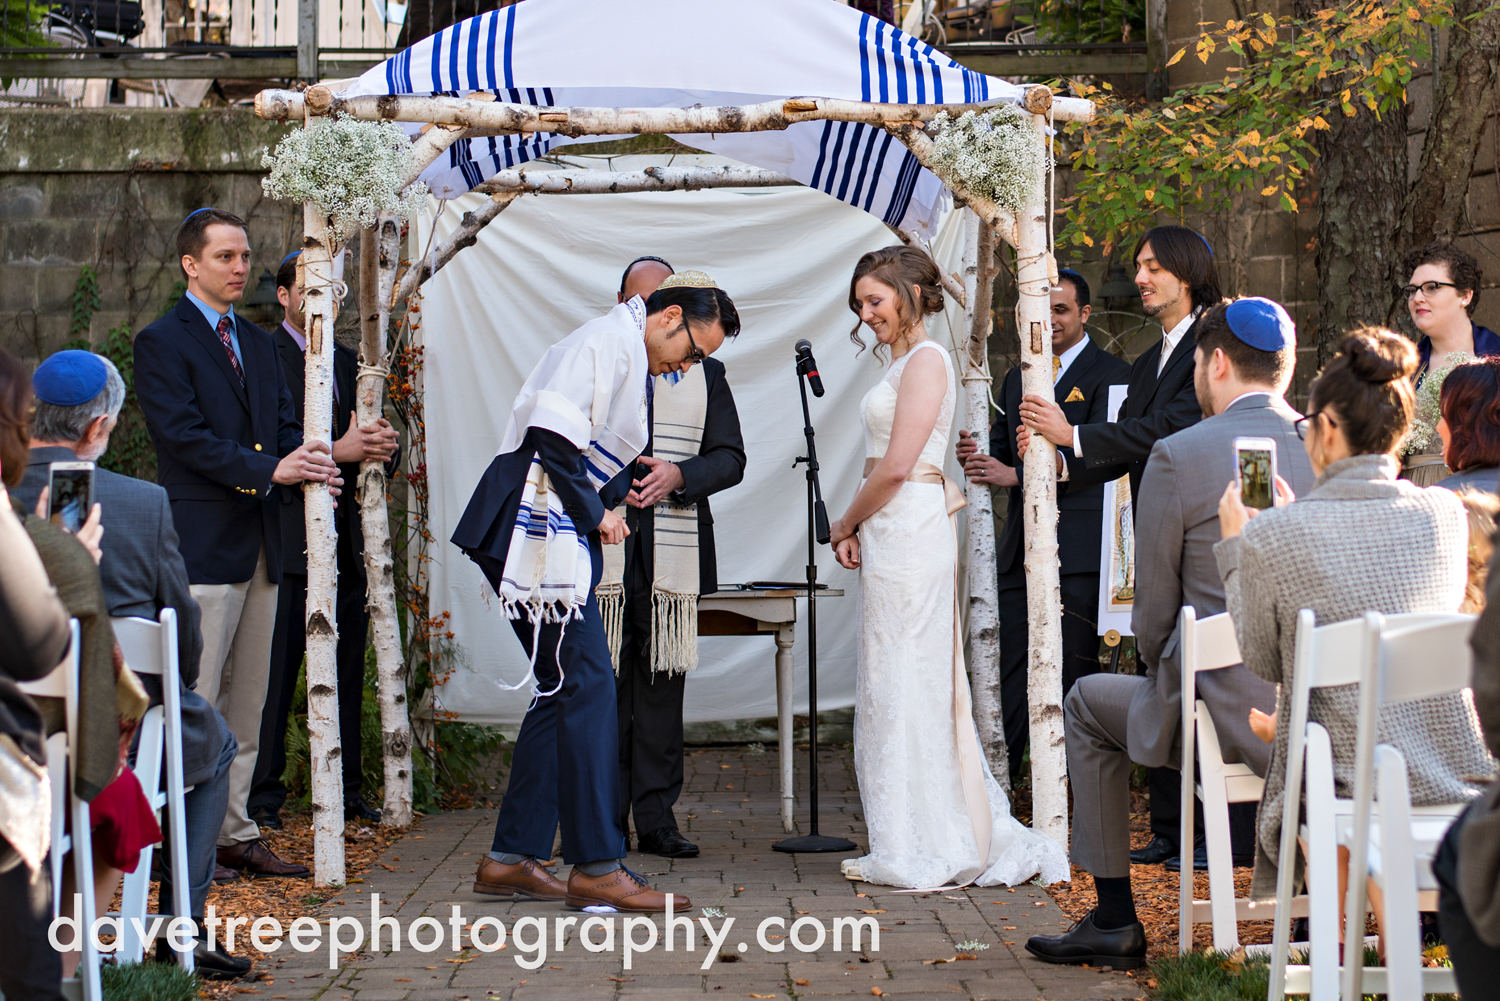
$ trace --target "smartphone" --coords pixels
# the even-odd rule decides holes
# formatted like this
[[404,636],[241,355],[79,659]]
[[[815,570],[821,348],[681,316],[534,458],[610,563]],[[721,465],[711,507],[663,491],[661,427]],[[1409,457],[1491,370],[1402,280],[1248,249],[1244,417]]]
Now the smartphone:
[[93,486],[95,463],[86,461],[54,462],[49,465],[49,521],[71,533],[77,533],[87,520],[92,504]]
[[1278,472],[1276,443],[1273,439],[1260,437],[1238,437],[1233,440],[1237,475],[1243,504],[1248,508],[1265,509],[1274,506],[1275,484]]

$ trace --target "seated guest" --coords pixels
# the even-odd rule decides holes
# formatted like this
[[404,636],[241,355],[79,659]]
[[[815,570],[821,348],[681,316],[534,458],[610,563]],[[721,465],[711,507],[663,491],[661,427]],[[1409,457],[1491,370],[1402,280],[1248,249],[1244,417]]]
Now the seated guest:
[[[1409,377],[1417,368],[1417,353],[1406,339],[1383,329],[1366,328],[1350,333],[1310,389],[1310,413],[1296,425],[1318,480],[1300,502],[1250,515],[1233,485],[1224,491],[1219,514],[1224,541],[1214,547],[1246,666],[1261,678],[1291,690],[1298,610],[1312,609],[1320,625],[1357,618],[1370,609],[1384,614],[1457,611],[1464,599],[1469,532],[1464,507],[1450,491],[1425,490],[1401,479],[1394,453],[1409,428],[1415,403]],[[1475,791],[1466,777],[1493,771],[1470,700],[1456,693],[1381,709],[1380,738],[1406,755],[1414,804],[1462,802]],[[1259,839],[1250,899],[1274,899],[1284,793],[1286,738],[1291,699],[1283,698],[1259,815]],[[1328,730],[1333,750],[1336,786],[1341,797],[1352,796],[1359,691],[1354,685],[1312,692],[1308,715]]]
[[[70,643],[68,613],[48,579],[39,556],[11,503],[6,487],[18,483],[24,470],[27,442],[25,427],[27,410],[24,371],[17,360],[0,349],[0,527],[0,635],[0,747],[9,793],[0,799],[0,896],[7,904],[0,908],[0,991],[10,1001],[62,1001],[60,955],[48,945],[52,893],[46,853],[50,818],[42,807],[47,781],[43,723],[37,705],[16,684],[45,677],[62,660]],[[13,367],[21,377],[6,379],[3,374]]]
[[[1193,380],[1205,420],[1155,443],[1146,467],[1136,508],[1137,591],[1131,619],[1139,660],[1148,670],[1144,677],[1100,673],[1079,679],[1064,702],[1068,765],[1074,800],[1073,861],[1094,876],[1098,905],[1065,934],[1031,937],[1026,949],[1047,962],[1100,964],[1125,969],[1141,966],[1146,952],[1145,930],[1137,919],[1130,885],[1129,806],[1130,763],[1181,768],[1181,668],[1176,630],[1181,607],[1191,605],[1200,619],[1225,611],[1225,595],[1212,550],[1221,537],[1217,514],[1224,484],[1235,478],[1234,439],[1243,435],[1275,439],[1281,472],[1296,488],[1310,488],[1314,474],[1292,428],[1298,415],[1282,400],[1294,367],[1295,333],[1291,319],[1277,303],[1253,297],[1209,308],[1197,324]],[[1249,708],[1271,709],[1275,702],[1275,687],[1238,665],[1202,674],[1197,681],[1198,697],[1207,703],[1227,761],[1247,763],[1258,775],[1265,772],[1269,749],[1249,728]]]
[[[229,772],[238,748],[222,716],[194,691],[202,646],[198,606],[192,597],[167,494],[160,486],[98,468],[94,475],[93,498],[100,503],[104,532],[100,573],[109,616],[157,619],[162,608],[176,609],[180,674],[176,681],[181,701],[184,784],[191,787],[184,800],[190,907],[200,930],[194,961],[201,975],[214,979],[248,972],[250,962],[209,948],[201,929],[207,893],[214,874],[217,836],[229,798]],[[124,398],[124,383],[111,361],[86,351],[62,351],[47,358],[31,377],[37,403],[32,418],[29,462],[16,496],[29,506],[36,503],[47,484],[49,464],[55,462],[96,461],[106,453]],[[163,850],[160,913],[173,916],[171,855]],[[142,677],[153,704],[162,702],[159,677]]]
[[1455,491],[1471,488],[1494,493],[1500,483],[1500,357],[1487,357],[1455,367],[1443,381],[1440,391],[1440,419],[1436,429],[1441,440],[1443,460],[1453,474],[1439,481],[1437,485]]
[[[1433,243],[1409,252],[1404,262],[1410,280],[1403,290],[1413,322],[1422,335],[1418,343],[1420,362],[1415,382],[1419,388],[1426,373],[1448,367],[1450,355],[1460,353],[1479,358],[1500,355],[1500,335],[1471,321],[1482,289],[1482,272],[1475,258],[1452,245]],[[1405,457],[1403,476],[1422,486],[1433,485],[1449,474],[1436,441],[1425,450]]]
[[1466,512],[1468,525],[1467,577],[1465,599],[1459,610],[1466,614],[1480,614],[1485,608],[1489,565],[1495,549],[1495,534],[1500,518],[1500,497],[1495,492],[1468,489],[1457,492]]

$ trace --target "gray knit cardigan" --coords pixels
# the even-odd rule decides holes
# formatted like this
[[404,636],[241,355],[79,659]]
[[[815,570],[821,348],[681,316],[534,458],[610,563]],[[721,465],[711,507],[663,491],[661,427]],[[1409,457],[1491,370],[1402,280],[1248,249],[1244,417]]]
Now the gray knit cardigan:
[[[1274,899],[1281,826],[1296,628],[1300,609],[1312,609],[1320,625],[1353,619],[1366,613],[1455,612],[1464,598],[1468,534],[1466,514],[1455,493],[1398,480],[1399,464],[1386,455],[1359,455],[1329,464],[1310,493],[1289,506],[1265,511],[1246,525],[1241,535],[1216,543],[1215,553],[1245,664],[1256,675],[1282,686],[1277,729],[1258,817],[1258,840],[1250,898],[1259,901]],[[1493,774],[1495,765],[1483,742],[1471,697],[1463,693],[1386,707],[1379,717],[1379,741],[1396,746],[1406,758],[1414,805],[1470,799],[1478,791],[1465,777]],[[1358,685],[1312,691],[1308,714],[1328,730],[1332,745],[1338,795],[1350,798],[1357,733]]]

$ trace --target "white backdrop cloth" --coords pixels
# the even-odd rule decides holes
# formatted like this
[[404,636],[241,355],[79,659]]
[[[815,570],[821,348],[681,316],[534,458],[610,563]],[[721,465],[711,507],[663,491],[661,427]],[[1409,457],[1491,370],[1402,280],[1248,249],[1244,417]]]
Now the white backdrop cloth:
[[[737,105],[800,96],[875,102],[930,104],[1022,99],[1022,87],[967,69],[940,52],[839,0],[656,0],[527,0],[457,23],[370,69],[344,94],[359,95],[488,93],[508,102],[551,107],[677,107]],[[900,228],[929,237],[950,201],[943,186],[904,146],[880,129],[860,124],[816,121],[795,124],[783,131],[673,137],[688,145],[779,172]],[[601,137],[568,138],[541,133],[461,141],[420,176],[439,198],[456,198],[501,169],[512,168],[572,142],[598,142]]]
[[[740,312],[744,331],[715,354],[725,363],[742,425],[748,461],[743,483],[712,497],[720,583],[805,579],[806,547],[805,476],[791,461],[805,452],[792,344],[804,336],[812,342],[827,393],[810,401],[830,518],[843,512],[858,485],[864,460],[858,401],[886,370],[868,350],[857,357],[847,335],[855,319],[847,307],[848,279],[860,254],[896,242],[878,219],[807,188],[521,197],[423,288],[424,379],[434,561],[430,566],[432,611],[449,610],[462,661],[438,694],[438,707],[473,723],[514,724],[522,718],[530,695],[500,690],[495,679],[513,683],[525,675],[528,660],[476,566],[447,541],[483,471],[496,453],[513,397],[547,346],[613,305],[622,266],[643,253],[664,257],[679,269],[706,269],[731,294]],[[702,637],[700,665],[686,682],[685,719],[692,722],[775,716],[774,642],[767,637]],[[854,621],[856,574],[839,568],[828,546],[819,546],[819,579],[850,594],[818,601],[820,709],[853,705],[855,674]],[[959,269],[960,213],[951,213],[934,242],[935,257],[946,272]],[[798,603],[795,711],[807,711],[805,601]],[[945,347],[961,329],[962,313],[950,300],[948,315],[929,318],[929,330]],[[471,194],[450,205],[435,224],[440,240],[479,199]],[[426,247],[437,202],[431,201],[418,226],[419,247]],[[639,169],[664,159],[615,158],[616,169]]]

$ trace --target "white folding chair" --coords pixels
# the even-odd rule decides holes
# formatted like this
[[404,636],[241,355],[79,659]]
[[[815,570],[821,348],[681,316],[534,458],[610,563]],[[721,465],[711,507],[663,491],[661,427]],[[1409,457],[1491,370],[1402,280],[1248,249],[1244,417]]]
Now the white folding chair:
[[[184,821],[184,787],[183,774],[178,643],[176,611],[169,607],[161,610],[158,621],[134,617],[112,619],[112,627],[127,666],[137,674],[160,677],[164,704],[150,708],[142,720],[134,772],[160,821],[163,808],[167,810],[166,838],[173,872],[173,912],[179,916],[192,916],[189,901],[189,876]],[[122,944],[118,955],[122,963],[140,962],[149,943],[143,938],[148,921],[161,915],[147,915],[153,845],[143,850],[135,871],[124,876],[121,904]],[[194,968],[192,949],[178,952],[179,963],[190,973]],[[161,789],[161,768],[164,760],[167,769],[165,789]]]
[[[1455,615],[1417,613],[1367,617],[1317,627],[1315,613],[1305,608],[1299,613],[1287,734],[1281,842],[1278,849],[1277,905],[1273,914],[1273,939],[1268,999],[1279,1001],[1287,994],[1308,994],[1312,1001],[1335,1001],[1339,998],[1338,885],[1338,848],[1352,828],[1354,801],[1337,798],[1331,741],[1324,726],[1308,720],[1311,690],[1358,684],[1376,657],[1382,630],[1427,626],[1453,621]],[[1306,843],[1307,914],[1309,927],[1309,964],[1289,965],[1292,883],[1299,853],[1298,836]],[[1349,922],[1352,936],[1349,957],[1357,963],[1363,962],[1363,909],[1358,920]],[[1305,824],[1300,813],[1304,797],[1308,805]],[[1417,812],[1443,813],[1426,806]],[[1281,698],[1289,697],[1284,686]]]
[[1447,615],[1430,622],[1396,627],[1373,612],[1365,616],[1372,630],[1379,627],[1377,655],[1367,659],[1361,683],[1352,824],[1340,831],[1340,843],[1348,843],[1351,854],[1347,914],[1365,913],[1365,880],[1355,876],[1367,873],[1383,891],[1382,927],[1387,966],[1365,970],[1359,962],[1348,962],[1343,972],[1343,996],[1360,997],[1363,991],[1386,994],[1393,1001],[1420,1001],[1425,993],[1457,993],[1452,968],[1422,966],[1419,912],[1437,910],[1437,887],[1431,862],[1448,827],[1467,806],[1468,801],[1415,808],[1411,805],[1406,763],[1399,750],[1389,745],[1377,745],[1379,711],[1382,706],[1462,692],[1471,685],[1473,662],[1469,639],[1475,621],[1472,615]]
[[[76,890],[81,900],[77,934],[82,936],[81,948],[82,954],[77,976],[64,981],[64,988],[70,993],[80,990],[83,1001],[100,1001],[102,994],[98,952],[94,947],[91,931],[96,916],[93,893],[94,882],[89,804],[74,795],[70,776],[78,745],[79,651],[80,635],[77,619],[70,622],[71,639],[68,653],[60,665],[43,678],[18,684],[30,696],[62,699],[65,711],[65,730],[49,736],[46,745],[52,806],[49,862],[52,878],[54,919],[62,913],[62,870],[64,856],[72,849]],[[65,833],[65,817],[71,819],[71,833]]]
[[[1198,621],[1193,607],[1185,605],[1179,615],[1179,643],[1182,666],[1183,760],[1184,778],[1190,774],[1196,751],[1198,774],[1196,783],[1182,782],[1180,845],[1185,846],[1179,880],[1179,952],[1190,952],[1194,925],[1212,922],[1214,949],[1227,953],[1239,948],[1237,921],[1267,919],[1271,908],[1235,896],[1229,812],[1230,803],[1259,802],[1265,782],[1243,763],[1225,764],[1215,726],[1204,702],[1196,698],[1196,676],[1202,672],[1226,668],[1242,662],[1233,624],[1227,612]],[[1210,890],[1209,900],[1193,899],[1194,879],[1187,846],[1194,844],[1194,792],[1203,803]],[[1305,898],[1298,898],[1291,906],[1305,905]]]

